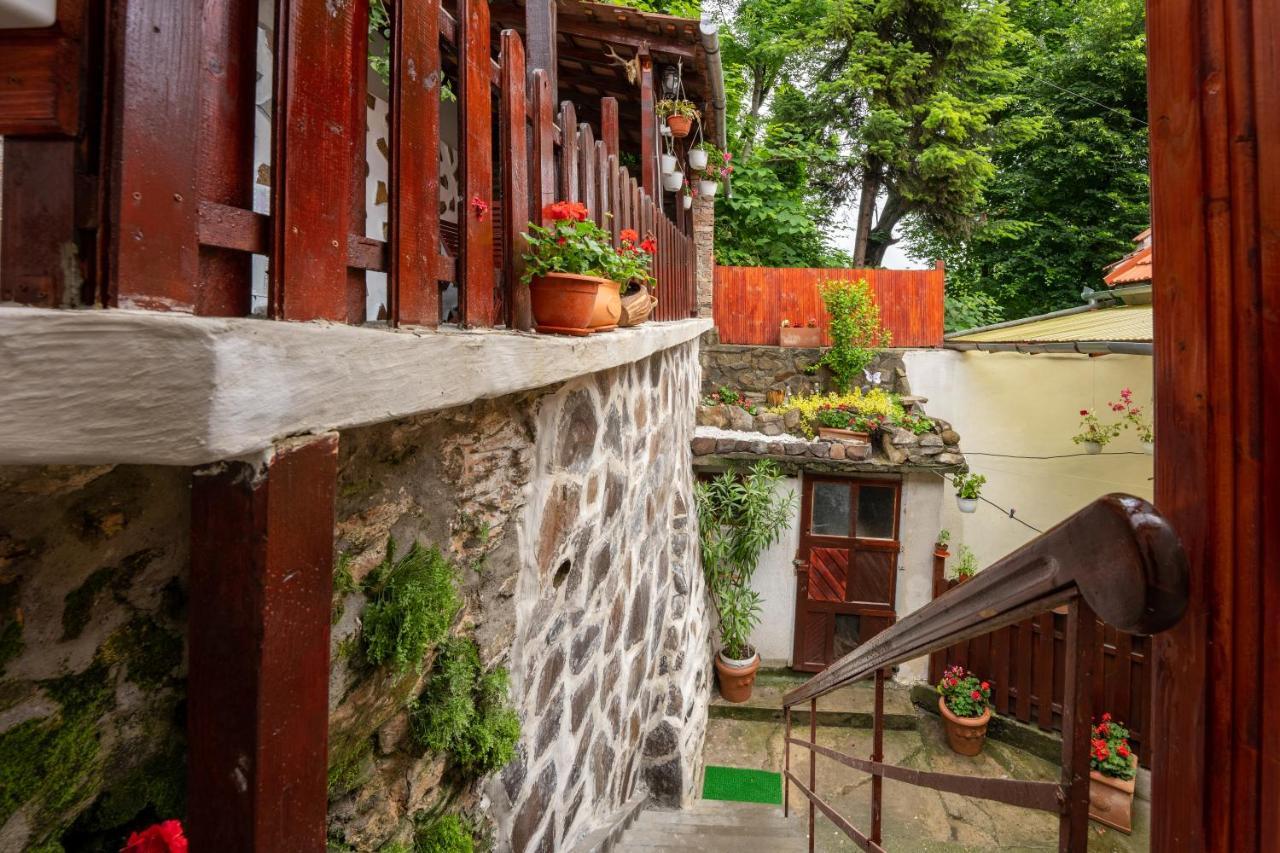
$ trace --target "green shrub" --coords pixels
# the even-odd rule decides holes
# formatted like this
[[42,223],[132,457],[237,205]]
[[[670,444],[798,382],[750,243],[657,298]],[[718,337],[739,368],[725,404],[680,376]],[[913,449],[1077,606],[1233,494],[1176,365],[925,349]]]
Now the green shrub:
[[436,548],[425,549],[416,543],[402,559],[395,561],[394,542],[389,542],[386,560],[372,573],[367,586],[374,598],[363,613],[363,632],[366,658],[373,666],[388,664],[400,673],[421,665],[428,651],[444,639],[460,607],[460,600],[456,591],[454,569]]
[[433,752],[450,754],[459,767],[471,775],[482,776],[499,768],[511,761],[519,735],[519,719],[507,702],[507,672],[502,667],[486,672],[482,668],[477,647],[471,639],[450,639],[441,644],[433,671],[411,712],[412,733],[417,743]]
[[416,831],[414,841],[414,853],[474,853],[474,841],[466,824],[458,815],[444,814],[423,821]]
[[891,345],[891,334],[880,324],[880,311],[870,286],[864,279],[856,282],[833,280],[821,284],[820,291],[829,319],[828,334],[832,342],[831,348],[824,354],[821,362],[830,368],[837,388],[845,394],[854,386],[863,370],[869,366],[882,347]]

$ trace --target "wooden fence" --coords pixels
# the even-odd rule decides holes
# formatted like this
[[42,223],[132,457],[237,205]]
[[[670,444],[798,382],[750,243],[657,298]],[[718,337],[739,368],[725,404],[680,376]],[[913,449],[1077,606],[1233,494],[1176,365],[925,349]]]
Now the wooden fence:
[[[1027,723],[1033,723],[1043,730],[1061,732],[1065,690],[1067,614],[1057,611],[1043,613],[997,631],[962,642],[930,656],[929,681],[936,684],[947,666],[960,664],[991,683],[994,712]],[[1149,638],[1121,632],[1099,622],[1093,653],[1092,705],[1096,716],[1108,711],[1131,731],[1130,739],[1143,766],[1150,766],[1150,749],[1143,749],[1150,716],[1151,674],[1149,664]],[[940,579],[940,570],[935,568],[934,597],[957,585],[957,581]]]
[[892,347],[937,347],[942,345],[944,268],[940,263],[932,270],[837,269],[805,268],[716,267],[714,283],[714,317],[722,343],[731,344],[779,345],[779,327],[784,319],[801,327],[814,320],[822,330],[824,344],[831,343],[826,335],[827,321],[819,291],[819,284],[828,280],[866,280],[872,287],[881,311],[882,322],[892,335]]
[[[89,92],[85,103],[103,102],[101,130],[80,163],[72,141],[6,139],[6,199],[40,195],[40,205],[14,203],[3,221],[5,247],[17,247],[0,272],[0,299],[53,307],[67,303],[67,290],[47,271],[62,269],[60,227],[90,233],[91,250],[81,252],[82,303],[221,316],[247,316],[251,305],[251,255],[268,257],[267,316],[276,320],[365,322],[366,271],[386,272],[388,325],[437,326],[444,283],[458,285],[458,322],[471,326],[531,327],[527,288],[520,284],[524,226],[554,199],[582,200],[616,233],[628,226],[657,240],[658,320],[696,315],[692,241],[618,163],[618,103],[603,98],[601,129],[577,123],[571,102],[556,109],[546,71],[526,68],[524,46],[516,30],[504,30],[494,59],[488,0],[395,2],[392,18],[387,240],[365,237],[366,91],[358,84],[367,75],[369,0],[335,4],[314,0],[278,0],[275,40],[270,214],[253,212],[257,5],[250,3],[129,0],[108,33],[108,69],[88,69],[76,84]],[[439,220],[440,86],[448,56],[456,56],[460,205],[457,225]],[[85,0],[65,0],[59,11],[70,22],[82,13]],[[25,131],[0,108],[0,133]],[[650,103],[645,129],[658,134]]]

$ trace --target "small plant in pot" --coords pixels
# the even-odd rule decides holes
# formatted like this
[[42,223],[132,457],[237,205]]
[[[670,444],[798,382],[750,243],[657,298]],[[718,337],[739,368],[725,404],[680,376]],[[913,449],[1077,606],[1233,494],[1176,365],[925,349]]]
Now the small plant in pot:
[[970,579],[977,573],[978,565],[976,557],[970,548],[966,545],[961,545],[958,550],[956,563],[953,568],[955,577],[958,582],[962,583]]
[[1101,422],[1097,415],[1087,409],[1080,409],[1081,420],[1080,432],[1073,436],[1072,441],[1081,446],[1089,454],[1099,454],[1105,446],[1118,436],[1121,430],[1121,424],[1105,424]]
[[982,487],[988,479],[983,475],[970,473],[962,473],[954,475],[953,482],[956,489],[957,504],[960,511],[964,513],[972,513],[976,511]]
[[944,528],[939,531],[936,538],[934,552],[935,556],[945,558],[950,556],[948,548],[951,534],[949,530]]
[[699,172],[704,171],[709,161],[710,154],[716,147],[704,140],[695,144],[688,152],[687,158],[690,170],[694,172]]
[[1135,405],[1131,389],[1125,388],[1120,391],[1120,402],[1110,404],[1114,411],[1123,413],[1122,425],[1126,429],[1132,425],[1137,433],[1138,439],[1145,453],[1150,454],[1154,453],[1154,429],[1151,421],[1144,413],[1142,407]]
[[709,162],[702,171],[698,172],[698,190],[700,195],[710,198],[716,195],[721,181],[725,180],[733,173],[732,154],[727,151],[721,152],[709,143],[705,143]]
[[981,680],[963,667],[958,665],[949,667],[936,687],[939,697],[939,707],[945,726],[949,745],[958,755],[975,756],[980,753],[984,744],[988,725],[992,715],[990,700],[991,694],[990,683]]
[[770,460],[763,460],[742,471],[729,471],[710,481],[695,485],[695,500],[699,529],[702,564],[712,602],[718,615],[722,647],[714,662],[722,696],[731,703],[749,700],[761,660],[749,637],[761,618],[761,597],[750,584],[762,552],[780,538],[794,513],[796,503],[794,493],[780,493],[777,488],[782,479],[781,469]]
[[1111,714],[1103,713],[1101,722],[1092,728],[1091,741],[1090,804],[1089,814],[1091,818],[1125,833],[1132,832],[1132,808],[1137,770],[1138,757],[1128,743],[1129,732],[1124,726],[1112,720]]
[[664,118],[673,138],[682,138],[688,136],[694,121],[700,119],[700,112],[692,101],[681,99],[665,99],[658,102],[654,108],[659,118]]

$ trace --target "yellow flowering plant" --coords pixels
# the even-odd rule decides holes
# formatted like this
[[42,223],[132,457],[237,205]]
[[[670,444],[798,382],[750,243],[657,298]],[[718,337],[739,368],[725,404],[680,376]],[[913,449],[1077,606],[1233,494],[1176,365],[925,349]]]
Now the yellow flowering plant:
[[816,432],[818,413],[824,409],[835,408],[852,410],[863,416],[878,416],[881,421],[896,423],[905,417],[905,410],[896,395],[879,388],[874,388],[865,393],[856,388],[848,394],[831,393],[819,395],[796,396],[784,403],[767,410],[773,413],[783,415],[795,409],[801,413],[800,427],[806,436],[812,438]]

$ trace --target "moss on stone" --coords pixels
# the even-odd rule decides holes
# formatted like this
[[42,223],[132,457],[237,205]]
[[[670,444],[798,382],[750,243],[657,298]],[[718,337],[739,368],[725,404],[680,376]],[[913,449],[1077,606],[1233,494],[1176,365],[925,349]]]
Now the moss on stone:
[[421,820],[415,832],[413,853],[473,853],[475,846],[473,837],[467,824],[461,817],[451,814],[442,814]]
[[389,542],[386,559],[370,576],[365,586],[373,597],[363,616],[363,630],[366,658],[373,665],[388,665],[401,672],[420,667],[427,653],[444,638],[460,607],[460,602],[455,586],[455,570],[436,548],[424,548],[416,543],[402,559],[395,560],[394,542]]
[[184,643],[181,637],[163,628],[153,619],[144,615],[138,615],[112,634],[103,645],[100,652],[107,663],[124,662],[128,679],[145,688],[156,688],[164,685],[182,660]]
[[370,736],[350,742],[346,747],[331,749],[328,766],[327,788],[330,801],[337,799],[357,787],[367,776],[373,760],[373,744]]
[[6,618],[0,615],[0,672],[2,672],[9,662],[20,655],[24,646],[22,631],[22,624],[17,618]]
[[337,559],[333,574],[333,598],[331,616],[331,624],[336,625],[341,619],[345,610],[345,597],[357,589],[357,585],[350,569],[350,555],[343,553]]
[[469,775],[482,776],[503,766],[511,760],[520,732],[518,717],[507,701],[507,672],[502,667],[486,672],[482,669],[476,644],[471,639],[451,639],[441,645],[433,671],[411,712],[411,729],[416,742],[433,752],[449,754],[457,765]]
[[62,617],[63,634],[61,639],[65,641],[78,638],[88,622],[98,595],[110,582],[115,569],[111,567],[105,567],[95,571],[78,587],[65,595]]

